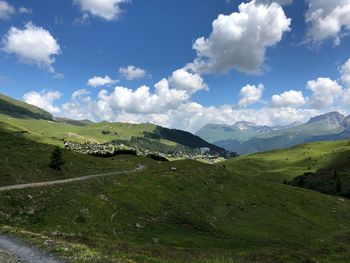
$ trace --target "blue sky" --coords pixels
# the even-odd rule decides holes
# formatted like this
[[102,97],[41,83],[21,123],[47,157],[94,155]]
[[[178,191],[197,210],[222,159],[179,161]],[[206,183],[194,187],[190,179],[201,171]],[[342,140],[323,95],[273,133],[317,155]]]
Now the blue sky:
[[[209,122],[232,124],[236,121],[246,120],[262,124],[286,124],[293,121],[305,121],[312,115],[333,110],[348,112],[350,99],[350,64],[345,64],[350,57],[350,39],[348,35],[350,26],[350,0],[336,0],[330,5],[320,0],[293,1],[289,0],[259,0],[247,2],[220,0],[146,0],[107,0],[103,2],[96,0],[29,1],[8,0],[0,2],[0,33],[2,39],[0,57],[0,92],[46,109],[58,116],[114,121],[147,122],[194,131]],[[203,36],[204,42],[197,41]],[[213,28],[213,20],[217,26]]]

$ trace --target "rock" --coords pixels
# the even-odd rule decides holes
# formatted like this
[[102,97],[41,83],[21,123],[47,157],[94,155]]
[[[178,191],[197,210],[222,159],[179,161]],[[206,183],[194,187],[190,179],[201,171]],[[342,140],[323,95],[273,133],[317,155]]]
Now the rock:
[[100,199],[104,201],[108,201],[108,198],[104,195],[100,195],[99,198]]
[[152,240],[154,244],[158,244],[159,243],[159,239],[157,238],[152,238]]
[[45,240],[43,244],[46,246],[53,246],[54,242],[53,240]]
[[33,208],[27,208],[25,212],[25,214],[30,215],[34,215],[35,213],[35,209]]

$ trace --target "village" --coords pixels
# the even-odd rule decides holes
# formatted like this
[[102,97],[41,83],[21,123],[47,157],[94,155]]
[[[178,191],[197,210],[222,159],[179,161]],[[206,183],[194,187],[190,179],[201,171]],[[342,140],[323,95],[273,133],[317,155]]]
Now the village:
[[157,151],[152,151],[148,149],[133,148],[120,143],[106,143],[86,142],[82,143],[71,141],[64,141],[64,147],[65,149],[84,154],[96,156],[114,156],[120,154],[131,154],[139,156],[159,156],[168,160],[172,161],[184,159],[190,159],[214,164],[225,160],[225,159],[217,155],[210,152],[210,148],[206,147],[203,147],[191,152],[176,151],[165,153]]

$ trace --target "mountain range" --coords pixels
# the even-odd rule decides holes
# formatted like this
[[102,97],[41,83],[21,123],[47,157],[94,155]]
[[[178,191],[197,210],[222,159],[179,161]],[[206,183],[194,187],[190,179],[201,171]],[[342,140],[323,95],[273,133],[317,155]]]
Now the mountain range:
[[321,141],[334,141],[350,138],[350,116],[347,117],[337,112],[332,112],[313,117],[306,123],[295,122],[285,126],[265,126],[243,121],[237,122],[233,125],[208,124],[194,135],[188,132],[174,129],[170,129],[151,124],[111,123],[107,122],[95,123],[88,120],[75,120],[55,117],[46,111],[18,100],[0,94],[0,126],[15,131],[23,131],[28,132],[27,136],[46,142],[59,145],[64,140],[79,142],[91,142],[106,143],[115,142],[136,149],[166,153],[172,152],[193,153],[199,148],[209,148],[211,152],[227,157],[228,152],[242,154],[267,151],[275,149],[286,148],[303,143]]
[[206,125],[195,134],[202,138],[202,139],[231,151],[233,150],[239,154],[243,154],[266,151],[275,149],[286,148],[303,143],[319,141],[329,141],[340,140],[350,138],[350,116],[347,117],[338,112],[330,112],[325,114],[313,117],[307,123],[302,123],[296,122],[286,126],[261,126],[248,122],[240,121],[231,126],[227,125],[211,124]]

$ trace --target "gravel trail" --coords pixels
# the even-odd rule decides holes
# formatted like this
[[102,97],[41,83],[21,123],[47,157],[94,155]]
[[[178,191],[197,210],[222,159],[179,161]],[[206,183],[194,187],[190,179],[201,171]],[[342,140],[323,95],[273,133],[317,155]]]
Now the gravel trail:
[[145,168],[144,165],[138,165],[138,167],[134,169],[129,171],[125,171],[108,173],[92,175],[74,178],[69,179],[59,180],[44,182],[31,183],[25,184],[21,184],[9,186],[0,187],[0,192],[4,192],[7,191],[24,189],[40,187],[63,184],[74,182],[87,180],[101,177],[117,175],[134,173],[135,172],[141,170]]
[[0,262],[3,263],[64,263],[53,256],[47,253],[39,250],[22,242],[15,238],[3,235],[0,235]]

